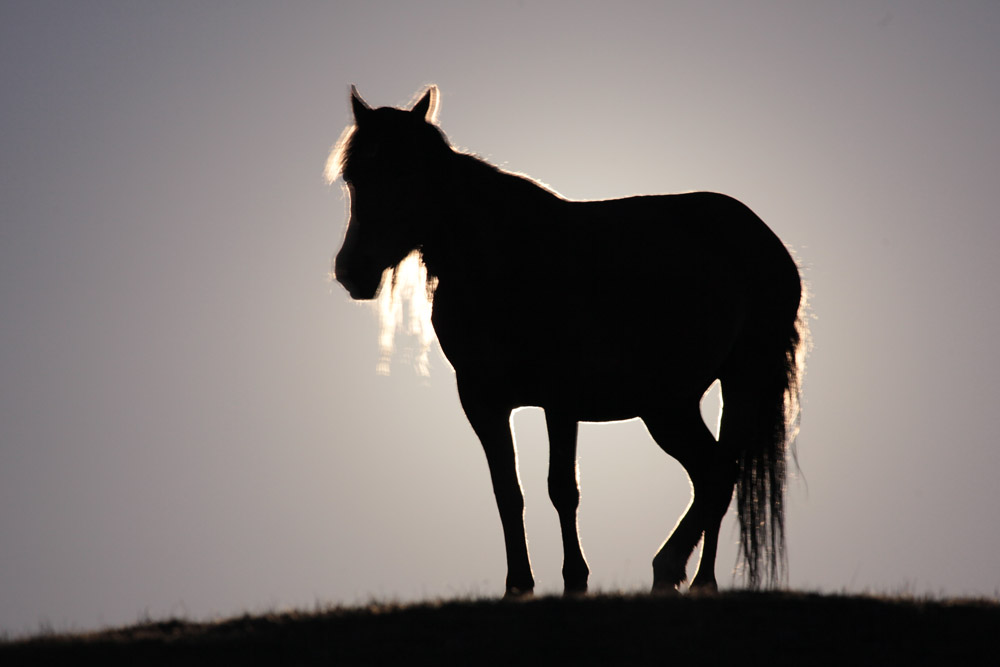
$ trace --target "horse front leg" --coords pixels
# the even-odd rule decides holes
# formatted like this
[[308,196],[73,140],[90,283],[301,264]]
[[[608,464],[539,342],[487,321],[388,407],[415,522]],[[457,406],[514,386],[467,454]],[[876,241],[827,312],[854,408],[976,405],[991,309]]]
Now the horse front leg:
[[463,408],[472,427],[481,441],[488,463],[494,492],[503,529],[508,570],[506,581],[505,597],[514,597],[533,593],[534,583],[528,554],[524,523],[524,503],[517,468],[516,451],[513,439],[510,421],[511,408],[498,406],[484,401],[472,391],[464,390],[460,383],[459,392]]
[[545,415],[550,447],[548,490],[550,498],[558,514],[564,551],[564,558],[562,571],[565,594],[585,593],[588,585],[589,570],[579,540],[577,515],[580,498],[576,457],[578,423],[574,419],[546,410]]

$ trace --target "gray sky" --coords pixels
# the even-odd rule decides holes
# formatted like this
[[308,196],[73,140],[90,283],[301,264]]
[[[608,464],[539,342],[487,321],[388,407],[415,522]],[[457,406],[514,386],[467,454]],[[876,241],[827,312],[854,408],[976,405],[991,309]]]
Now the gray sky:
[[[800,589],[994,595],[1000,590],[998,395],[998,229],[995,199],[1000,171],[1000,5],[995,2],[780,2],[565,3],[526,1],[482,3],[2,3],[0,9],[0,629],[13,634],[40,628],[82,629],[180,613],[198,618],[321,603],[501,594],[505,571],[501,532],[482,452],[462,414],[450,370],[434,351],[430,377],[418,377],[399,354],[390,377],[377,376],[376,321],[326,277],[346,224],[343,194],[323,181],[325,155],[350,118],[347,91],[353,82],[373,105],[405,104],[428,82],[441,86],[440,121],[453,143],[580,199],[699,189],[723,191],[746,202],[798,253],[813,295],[815,346],[808,370],[799,459],[805,478],[790,485],[790,585]],[[596,590],[644,590],[651,584],[651,558],[689,500],[684,472],[634,422],[581,429],[582,537]],[[561,590],[559,528],[545,491],[546,449],[542,414],[530,409],[516,415],[531,551],[540,593]],[[737,533],[729,516],[718,561],[722,584],[735,557]]]

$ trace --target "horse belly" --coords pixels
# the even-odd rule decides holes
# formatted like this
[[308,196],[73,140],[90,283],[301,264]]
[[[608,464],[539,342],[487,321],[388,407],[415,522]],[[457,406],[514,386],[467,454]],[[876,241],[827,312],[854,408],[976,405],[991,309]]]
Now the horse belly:
[[633,310],[629,313],[608,311],[565,319],[559,332],[544,345],[525,345],[523,356],[509,364],[508,368],[522,375],[523,395],[533,405],[558,406],[571,411],[582,421],[606,421],[627,419],[667,402],[699,400],[718,375],[742,326],[743,310],[736,293],[696,308],[689,302]]
[[571,409],[580,421],[606,421],[630,418],[666,402],[698,400],[718,376],[718,371],[728,351],[726,344],[684,349],[674,349],[652,343],[628,349],[601,349],[541,364],[531,384],[538,387],[538,405],[558,405]]

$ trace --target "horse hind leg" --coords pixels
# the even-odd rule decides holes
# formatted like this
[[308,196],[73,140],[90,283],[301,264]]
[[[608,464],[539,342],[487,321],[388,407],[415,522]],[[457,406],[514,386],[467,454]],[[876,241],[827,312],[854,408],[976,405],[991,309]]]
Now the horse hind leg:
[[724,453],[729,449],[721,444],[717,444],[708,468],[710,472],[701,486],[701,492],[706,498],[703,520],[703,538],[702,551],[699,564],[690,586],[692,592],[713,593],[719,591],[715,575],[715,563],[721,524],[731,502],[738,471],[737,463],[735,455],[728,456]]
[[692,499],[684,514],[653,560],[654,579],[653,592],[674,592],[686,579],[686,565],[698,542],[705,538],[697,572],[691,584],[691,591],[713,592],[717,590],[714,567],[721,522],[731,500],[736,477],[736,460],[714,438],[702,420],[696,402],[691,409],[670,414],[643,415],[643,419],[652,437],[662,449],[680,462],[687,472],[692,485]]
[[578,594],[587,592],[589,570],[580,544],[577,518],[579,502],[579,488],[576,457],[578,423],[573,419],[546,409],[545,414],[550,447],[548,479],[548,493],[559,517],[564,555],[562,571],[565,594]]

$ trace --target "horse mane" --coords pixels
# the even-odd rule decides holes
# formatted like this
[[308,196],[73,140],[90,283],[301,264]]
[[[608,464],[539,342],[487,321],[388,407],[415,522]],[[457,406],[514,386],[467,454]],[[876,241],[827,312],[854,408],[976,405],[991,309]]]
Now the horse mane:
[[[561,197],[552,187],[528,175],[503,169],[474,153],[454,148],[442,131],[441,136],[448,149],[447,159],[459,165],[458,169],[475,181],[487,180],[492,187],[504,185],[515,190],[517,194],[540,194],[539,190],[550,195]],[[330,185],[343,175],[355,152],[356,148],[354,141],[357,125],[348,125],[333,146],[327,159],[324,172],[327,181]]]
[[561,195],[551,186],[523,173],[506,170],[495,165],[474,153],[459,151],[452,149],[457,163],[461,165],[460,169],[473,186],[482,184],[494,191],[500,190],[506,197],[511,195],[533,199],[546,199],[554,197],[562,199]]

